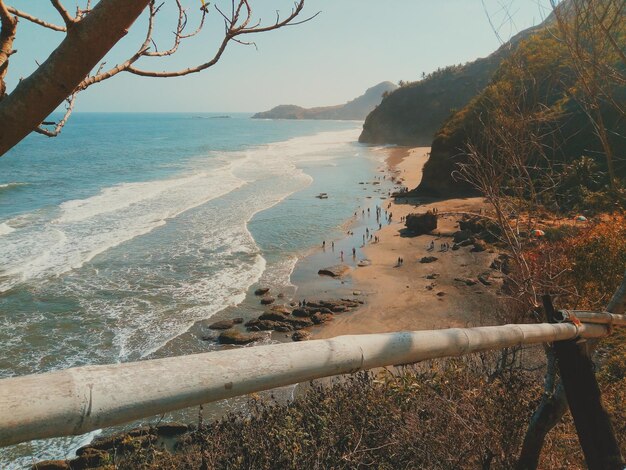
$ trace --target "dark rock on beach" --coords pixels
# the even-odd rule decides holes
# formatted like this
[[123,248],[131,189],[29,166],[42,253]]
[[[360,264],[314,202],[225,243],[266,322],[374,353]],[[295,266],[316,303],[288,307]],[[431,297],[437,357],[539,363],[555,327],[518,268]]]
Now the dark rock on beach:
[[473,247],[470,251],[473,252],[481,252],[486,251],[487,247],[486,243],[482,240],[475,240]]
[[283,321],[287,316],[288,318],[289,314],[285,314],[281,312],[271,311],[267,311],[262,314],[257,318],[260,320],[281,321]]
[[420,263],[424,263],[425,264],[434,262],[438,260],[438,258],[433,256],[425,256],[420,259]]
[[251,343],[252,342],[258,341],[264,338],[264,335],[251,333],[242,332],[232,329],[231,330],[227,330],[221,333],[218,338],[219,343],[224,344],[242,345]]
[[261,299],[261,304],[263,305],[267,305],[271,304],[276,301],[275,300],[274,298],[270,296],[266,296]]
[[309,340],[311,335],[309,332],[303,331],[295,331],[292,336],[292,340],[297,342],[302,341]]
[[257,296],[262,296],[266,294],[270,291],[270,288],[264,287],[263,288],[259,288],[255,290],[254,294]]
[[472,232],[469,230],[459,230],[453,234],[453,242],[455,243],[459,243],[464,241],[468,239],[472,236]]
[[421,235],[429,233],[437,228],[437,215],[432,212],[433,211],[429,211],[421,214],[409,214],[406,218],[406,227],[412,234],[417,235]]
[[341,263],[340,265],[337,265],[321,269],[318,272],[319,275],[323,275],[333,277],[340,277],[344,275],[350,271],[350,267]]
[[223,321],[218,321],[213,323],[209,325],[209,329],[216,330],[226,330],[231,328],[236,324],[234,320],[221,320]]
[[317,325],[325,323],[334,319],[332,314],[328,314],[317,312],[311,316],[311,321],[312,319],[313,323]]
[[292,315],[296,317],[308,317],[312,315],[311,310],[306,308],[297,308],[293,310]]

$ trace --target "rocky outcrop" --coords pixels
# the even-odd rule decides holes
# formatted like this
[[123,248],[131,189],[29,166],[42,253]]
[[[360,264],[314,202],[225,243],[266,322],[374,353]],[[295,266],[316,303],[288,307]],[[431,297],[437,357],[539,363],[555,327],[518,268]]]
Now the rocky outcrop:
[[350,271],[350,267],[344,264],[339,264],[341,265],[337,265],[321,269],[318,272],[319,275],[334,277],[342,277]]
[[300,341],[304,341],[310,339],[311,334],[309,332],[303,331],[295,331],[292,336],[292,340],[297,342]]
[[239,345],[243,345],[247,344],[264,339],[264,335],[260,334],[241,332],[234,329],[230,329],[223,332],[219,335],[218,340],[219,344]]
[[269,310],[265,312],[258,317],[247,322],[245,325],[248,330],[253,332],[264,331],[274,331],[283,332],[298,331],[316,325],[320,325],[332,320],[335,315],[350,311],[363,304],[364,301],[348,299],[340,299],[338,300],[324,300],[307,302],[306,305],[300,305],[290,308],[286,306],[274,306]]
[[382,82],[375,86],[368,89],[364,94],[345,104],[325,107],[318,107],[309,109],[294,105],[280,105],[268,111],[258,113],[252,116],[253,119],[306,119],[329,120],[363,120],[374,108],[380,104],[384,94],[388,93],[396,89],[396,85],[390,82]]
[[405,224],[408,231],[415,236],[429,233],[437,228],[437,216],[431,211],[420,214],[411,214],[407,215]]
[[233,321],[231,320],[221,320],[223,321],[218,321],[213,323],[209,325],[209,329],[216,330],[226,330],[231,328],[235,325]]

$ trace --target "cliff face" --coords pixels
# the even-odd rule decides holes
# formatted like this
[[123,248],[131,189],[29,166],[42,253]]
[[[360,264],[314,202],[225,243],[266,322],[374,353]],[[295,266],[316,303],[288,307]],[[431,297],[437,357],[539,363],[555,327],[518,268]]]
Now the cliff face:
[[[549,30],[542,30],[524,39],[510,55],[502,61],[489,84],[462,109],[452,115],[438,130],[432,143],[431,154],[423,169],[423,177],[415,193],[438,197],[449,197],[472,194],[474,189],[454,175],[459,163],[466,163],[468,143],[484,154],[501,154],[498,138],[512,140],[528,158],[528,167],[532,177],[539,181],[545,167],[562,168],[583,156],[591,157],[600,171],[606,173],[606,159],[594,130],[583,108],[572,91],[580,87],[566,48]],[[616,108],[608,102],[602,102],[600,111],[609,134],[609,140],[615,155],[626,155],[626,140],[621,137],[626,131],[626,123]],[[532,133],[535,147],[528,145],[526,134],[517,134],[522,117],[528,122],[527,132]],[[626,102],[626,87],[620,86],[609,91],[617,103]],[[616,160],[615,169],[617,177],[626,177],[626,162],[621,158]],[[487,136],[486,129],[491,129],[500,135]]]
[[380,105],[367,116],[359,140],[364,143],[381,144],[392,144],[416,146],[429,146],[439,128],[451,114],[467,105],[471,99],[486,87],[502,60],[510,55],[520,41],[532,34],[535,28],[531,28],[520,33],[488,57],[479,59],[461,66],[452,66],[436,71],[423,80],[411,83],[396,90],[385,98]]
[[362,95],[342,105],[328,106],[329,107],[304,108],[294,105],[280,105],[268,111],[257,113],[251,117],[255,119],[310,119],[333,120],[362,120],[381,102],[384,94],[389,93],[399,87],[390,82],[383,82],[370,88]]

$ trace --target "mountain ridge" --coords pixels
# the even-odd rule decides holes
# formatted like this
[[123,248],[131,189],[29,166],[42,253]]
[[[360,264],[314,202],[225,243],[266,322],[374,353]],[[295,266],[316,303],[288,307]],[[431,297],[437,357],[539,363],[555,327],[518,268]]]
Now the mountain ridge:
[[367,115],[381,102],[384,94],[391,92],[399,87],[388,80],[367,89],[364,94],[343,104],[322,107],[306,108],[295,105],[280,105],[275,107],[268,111],[256,113],[251,117],[254,119],[308,119],[331,120],[364,120]]

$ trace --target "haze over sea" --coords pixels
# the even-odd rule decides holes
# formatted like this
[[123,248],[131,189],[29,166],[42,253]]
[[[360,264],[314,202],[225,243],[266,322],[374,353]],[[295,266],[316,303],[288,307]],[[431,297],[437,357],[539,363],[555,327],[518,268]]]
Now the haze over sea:
[[[260,281],[293,294],[290,275],[298,258],[325,239],[340,238],[343,225],[363,199],[358,181],[371,179],[379,159],[373,151],[356,143],[361,122],[251,120],[249,115],[175,114],[78,114],[57,140],[33,135],[0,160],[0,378],[88,364],[100,364],[143,359],[165,347],[160,354],[181,354],[189,350],[179,338],[196,322],[244,302],[251,286]],[[39,459],[55,453],[51,446],[42,446]],[[331,193],[327,201],[313,197],[320,192]]]

